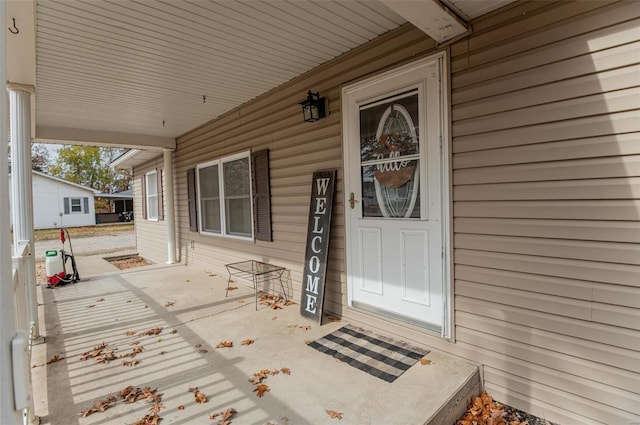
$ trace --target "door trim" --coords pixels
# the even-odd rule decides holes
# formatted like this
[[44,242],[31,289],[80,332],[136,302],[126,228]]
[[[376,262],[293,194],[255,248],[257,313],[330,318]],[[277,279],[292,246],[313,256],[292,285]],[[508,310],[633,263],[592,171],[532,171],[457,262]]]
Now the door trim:
[[[440,162],[441,216],[442,247],[443,311],[442,326],[439,334],[443,339],[452,340],[453,336],[453,303],[451,225],[451,189],[450,110],[449,73],[448,54],[445,50],[432,55],[343,87],[341,100],[343,131],[343,164],[345,208],[345,218],[350,217],[349,209],[349,195],[352,191],[349,176],[351,159],[346,143],[350,128],[354,125],[352,115],[349,111],[351,99],[350,94],[371,87],[387,87],[390,95],[400,90],[393,85],[391,80],[403,75],[429,63],[437,61],[440,74],[439,89],[441,149]],[[350,267],[351,237],[351,219],[345,219],[346,248],[345,255],[347,298],[347,308],[375,315],[383,320],[395,319],[373,309],[364,307],[353,300],[352,291],[353,282],[349,275]],[[427,331],[432,332],[435,330],[425,327]]]

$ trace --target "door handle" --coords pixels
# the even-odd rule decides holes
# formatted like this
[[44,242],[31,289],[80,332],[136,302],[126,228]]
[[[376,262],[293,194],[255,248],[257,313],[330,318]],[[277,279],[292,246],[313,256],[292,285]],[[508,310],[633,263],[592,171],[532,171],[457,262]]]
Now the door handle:
[[353,209],[354,209],[356,201],[354,197],[354,193],[352,192],[351,191],[349,200],[350,208]]

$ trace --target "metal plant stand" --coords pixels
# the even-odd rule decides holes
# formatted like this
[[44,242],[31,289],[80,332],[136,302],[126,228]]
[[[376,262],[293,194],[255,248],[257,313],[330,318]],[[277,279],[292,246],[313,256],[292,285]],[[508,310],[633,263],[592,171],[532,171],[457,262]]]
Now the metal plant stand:
[[286,268],[254,260],[245,261],[227,264],[225,266],[229,274],[226,293],[225,297],[227,297],[229,292],[229,287],[233,277],[250,281],[253,285],[255,296],[255,305],[256,311],[258,304],[258,287],[260,283],[264,286],[265,282],[277,279],[280,283],[283,297],[287,300],[286,292],[282,280],[282,276]]

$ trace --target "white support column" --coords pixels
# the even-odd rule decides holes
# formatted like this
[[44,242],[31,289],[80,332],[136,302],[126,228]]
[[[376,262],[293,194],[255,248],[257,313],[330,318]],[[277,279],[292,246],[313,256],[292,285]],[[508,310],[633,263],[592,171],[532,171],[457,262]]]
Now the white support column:
[[[0,345],[0,424],[22,424],[22,412],[15,409],[12,366],[12,340],[16,334],[16,327],[15,312],[13,303],[14,297],[12,277],[12,255],[9,240],[10,216],[8,203],[3,201],[0,205]],[[6,57],[6,30],[0,31],[0,63],[4,65],[0,67],[0,135],[4,136],[0,138],[0,200],[6,200],[9,196],[7,145],[4,137],[7,133],[6,124],[7,113],[6,108],[6,91],[5,87],[6,75],[5,69]],[[5,23],[5,4],[0,2],[0,22]]]
[[167,241],[168,257],[167,264],[176,264],[176,236],[175,225],[174,188],[173,165],[173,150],[169,149],[163,149],[165,193],[164,198],[165,211],[164,216],[166,224],[167,234]]
[[12,183],[13,229],[13,241],[15,253],[19,248],[19,241],[29,241],[31,249],[26,261],[27,285],[27,309],[29,313],[29,322],[33,324],[32,340],[40,340],[37,306],[35,270],[35,257],[33,253],[34,230],[33,215],[32,162],[31,155],[31,95],[34,90],[32,86],[8,83],[7,87],[9,92],[10,116],[10,134],[12,158]]

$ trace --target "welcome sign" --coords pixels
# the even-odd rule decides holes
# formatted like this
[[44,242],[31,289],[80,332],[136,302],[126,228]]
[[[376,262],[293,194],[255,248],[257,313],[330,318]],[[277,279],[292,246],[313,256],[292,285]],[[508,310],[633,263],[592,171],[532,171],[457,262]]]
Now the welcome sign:
[[302,287],[301,312],[302,316],[321,322],[325,287],[333,200],[337,170],[315,171],[313,175],[305,258],[305,264]]

